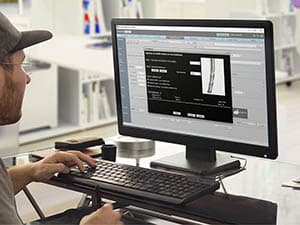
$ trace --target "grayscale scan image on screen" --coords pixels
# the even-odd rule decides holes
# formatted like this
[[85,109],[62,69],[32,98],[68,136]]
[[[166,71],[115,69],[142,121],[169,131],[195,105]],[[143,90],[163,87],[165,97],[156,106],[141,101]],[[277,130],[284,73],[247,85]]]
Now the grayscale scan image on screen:
[[225,75],[224,66],[224,61],[223,59],[211,58],[201,58],[201,68],[202,74],[201,72],[203,94],[205,94],[220,95],[225,96],[225,84],[224,79]]

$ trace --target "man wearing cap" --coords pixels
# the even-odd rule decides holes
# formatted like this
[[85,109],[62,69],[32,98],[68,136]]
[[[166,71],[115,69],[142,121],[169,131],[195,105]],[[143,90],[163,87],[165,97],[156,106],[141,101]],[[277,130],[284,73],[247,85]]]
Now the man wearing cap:
[[[25,55],[23,49],[33,45],[50,39],[53,35],[48,31],[33,31],[19,32],[0,11],[0,125],[4,125],[16,123],[21,117],[21,108],[26,84],[30,83],[30,78],[23,69],[26,64],[24,61]],[[76,165],[83,171],[83,166],[82,161],[88,163],[91,167],[95,167],[95,160],[79,152],[73,151],[68,152],[59,152],[38,162],[10,168],[6,170],[0,158],[0,224],[11,224],[18,225],[22,223],[17,214],[14,195],[24,188],[28,184],[33,181],[48,181],[56,172],[65,173],[69,173],[69,167]],[[106,205],[83,218],[80,223],[82,225],[95,224],[122,224],[120,221],[120,214],[113,211],[111,205]]]

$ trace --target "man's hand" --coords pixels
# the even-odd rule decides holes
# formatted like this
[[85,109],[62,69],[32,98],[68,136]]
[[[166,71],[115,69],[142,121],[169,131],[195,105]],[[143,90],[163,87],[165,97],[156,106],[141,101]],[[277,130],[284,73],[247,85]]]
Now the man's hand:
[[83,161],[87,163],[89,166],[94,167],[96,166],[96,160],[79,151],[70,151],[62,152],[64,151],[60,151],[55,153],[50,156],[45,158],[42,160],[32,164],[32,181],[46,181],[53,177],[55,173],[67,173],[70,171],[70,167],[75,165],[78,166],[79,170],[83,172]]
[[87,162],[91,167],[96,166],[96,160],[78,151],[69,151],[67,152],[57,152],[50,156],[43,159],[43,160],[33,163],[15,166],[8,169],[9,174],[12,182],[15,194],[16,194],[21,190],[28,184],[33,181],[48,181],[55,173],[59,172],[63,173],[67,173],[70,171],[69,167],[77,165],[82,172],[83,170],[83,161]]
[[112,210],[112,205],[110,204],[105,204],[103,207],[88,215],[82,218],[80,225],[120,225],[124,224],[120,221],[121,216],[119,212],[116,212]]

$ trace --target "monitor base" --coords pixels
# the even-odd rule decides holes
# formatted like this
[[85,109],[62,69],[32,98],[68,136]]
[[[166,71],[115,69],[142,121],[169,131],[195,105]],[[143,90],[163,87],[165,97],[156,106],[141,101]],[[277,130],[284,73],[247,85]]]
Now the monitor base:
[[221,173],[225,171],[236,169],[240,169],[240,161],[232,158],[230,156],[216,153],[216,161],[201,161],[198,159],[190,159],[192,158],[187,159],[185,153],[183,152],[156,160],[151,162],[150,165],[153,168],[159,168],[163,169],[176,171],[181,172],[193,173],[199,175],[213,175]]

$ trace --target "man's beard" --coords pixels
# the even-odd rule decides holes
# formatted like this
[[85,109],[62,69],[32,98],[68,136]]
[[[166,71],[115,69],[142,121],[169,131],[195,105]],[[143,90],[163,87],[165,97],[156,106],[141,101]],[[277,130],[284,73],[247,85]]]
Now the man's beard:
[[19,121],[21,117],[22,97],[23,96],[18,96],[18,92],[10,77],[8,77],[12,74],[7,73],[9,74],[5,74],[5,79],[4,90],[2,90],[2,96],[0,96],[0,125],[6,125],[15,123]]

